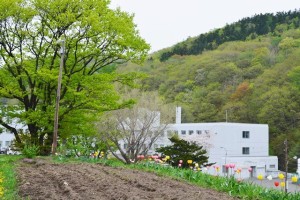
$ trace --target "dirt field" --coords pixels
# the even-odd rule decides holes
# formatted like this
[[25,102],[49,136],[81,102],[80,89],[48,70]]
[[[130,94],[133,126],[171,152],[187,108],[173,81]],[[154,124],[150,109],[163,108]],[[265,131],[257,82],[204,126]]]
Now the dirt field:
[[21,163],[17,170],[19,181],[19,195],[23,198],[29,197],[32,200],[58,199],[63,200],[105,200],[120,199],[124,200],[151,199],[160,200],[164,199],[169,200],[179,200],[183,199],[190,200],[196,199],[221,200],[225,200],[234,199],[225,194],[210,190],[197,187],[189,184],[158,176],[154,174],[133,170],[103,166],[99,164],[90,164],[86,163],[80,164],[52,164],[45,161],[38,161],[35,163]]

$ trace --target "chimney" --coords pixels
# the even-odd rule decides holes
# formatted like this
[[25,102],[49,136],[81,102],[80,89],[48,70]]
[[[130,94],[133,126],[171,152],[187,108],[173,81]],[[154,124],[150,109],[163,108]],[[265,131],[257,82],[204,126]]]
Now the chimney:
[[176,107],[176,124],[181,124],[181,107]]

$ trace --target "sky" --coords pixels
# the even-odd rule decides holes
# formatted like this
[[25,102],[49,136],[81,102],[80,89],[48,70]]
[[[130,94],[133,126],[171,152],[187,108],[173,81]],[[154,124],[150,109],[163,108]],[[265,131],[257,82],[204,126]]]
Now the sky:
[[122,10],[134,15],[134,21],[140,34],[151,46],[150,53],[173,45],[186,39],[190,36],[196,36],[202,33],[206,33],[217,28],[221,28],[228,24],[239,21],[242,18],[254,16],[255,14],[274,13],[292,10],[292,11],[300,9],[300,0],[215,0],[140,0],[111,0],[110,8],[120,7]]

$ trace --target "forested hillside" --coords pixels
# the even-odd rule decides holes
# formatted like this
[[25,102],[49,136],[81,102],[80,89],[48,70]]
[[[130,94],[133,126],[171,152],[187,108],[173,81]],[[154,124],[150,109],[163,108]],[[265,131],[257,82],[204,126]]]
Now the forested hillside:
[[[160,61],[164,61],[168,59],[173,55],[196,55],[201,53],[206,50],[211,50],[216,49],[219,45],[229,41],[236,41],[241,40],[243,41],[249,38],[253,39],[260,35],[264,35],[281,29],[290,28],[300,28],[300,12],[296,10],[295,11],[283,12],[279,12],[275,15],[271,13],[263,14],[256,15],[252,17],[248,17],[238,21],[238,22],[232,24],[228,24],[223,28],[217,29],[208,33],[201,34],[197,37],[193,38],[188,38],[187,40],[177,44],[173,47],[163,52],[160,56]],[[284,24],[283,26],[279,26],[280,24]]]
[[[195,39],[190,39],[171,48],[172,54],[168,59],[161,59],[166,50],[160,51],[150,56],[147,62],[142,66],[135,65],[128,63],[125,69],[147,73],[149,77],[142,81],[142,90],[147,91],[157,90],[167,103],[174,103],[183,107],[183,122],[210,122],[225,121],[225,115],[227,111],[229,122],[261,123],[269,124],[270,130],[270,154],[279,156],[280,169],[283,169],[283,142],[286,136],[289,140],[289,153],[290,157],[296,156],[300,157],[300,120],[300,41],[299,12],[280,13],[274,17],[272,14],[260,15],[244,19],[231,25],[227,25],[223,28],[210,33],[204,34]],[[234,37],[229,31],[225,36],[223,40],[212,48],[204,48],[205,50],[197,51],[198,55],[177,55],[174,50],[178,46],[197,46],[207,43],[202,43],[200,38],[209,36],[211,41],[218,41],[220,31],[225,34],[227,29],[234,30],[240,30],[239,33],[244,33],[249,25],[256,28],[238,38],[228,39],[226,35]],[[290,160],[290,170],[296,166],[295,162]],[[263,31],[259,32],[255,31],[260,25]]]

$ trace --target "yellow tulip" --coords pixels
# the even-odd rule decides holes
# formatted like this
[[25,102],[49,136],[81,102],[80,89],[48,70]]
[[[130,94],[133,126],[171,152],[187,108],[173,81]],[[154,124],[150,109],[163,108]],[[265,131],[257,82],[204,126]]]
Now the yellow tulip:
[[263,180],[263,175],[259,174],[257,177],[258,180]]
[[1,198],[4,194],[4,189],[1,185],[0,187],[0,196]]
[[170,156],[166,156],[165,159],[168,160],[170,159]]
[[298,177],[296,176],[294,176],[291,178],[293,183],[296,183],[298,181]]
[[188,165],[189,164],[192,164],[192,160],[187,160]]
[[278,175],[278,178],[282,180],[283,179],[286,177],[281,173]]
[[285,182],[281,182],[280,185],[281,187],[285,187]]
[[197,163],[195,163],[195,167],[199,167],[199,164]]

